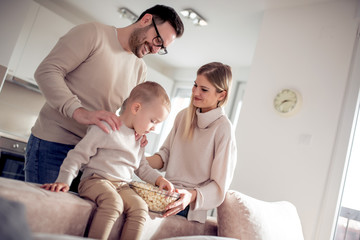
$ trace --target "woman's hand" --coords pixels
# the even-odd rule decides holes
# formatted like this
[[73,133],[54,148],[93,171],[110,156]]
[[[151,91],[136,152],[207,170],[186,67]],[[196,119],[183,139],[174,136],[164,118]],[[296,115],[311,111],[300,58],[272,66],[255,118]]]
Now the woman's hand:
[[190,191],[183,189],[176,189],[176,193],[177,191],[180,195],[180,199],[176,201],[173,203],[169,204],[166,208],[167,211],[163,214],[163,217],[167,217],[170,216],[175,215],[179,212],[183,210],[192,202],[196,200],[196,196],[197,194],[196,190],[190,190]]
[[58,191],[67,192],[69,191],[69,185],[65,183],[55,182],[57,183],[44,184],[40,187],[50,191],[55,192],[60,192]]
[[109,131],[107,128],[101,121],[105,121],[106,122],[110,125],[111,129],[115,131],[119,129],[121,125],[121,122],[118,116],[114,113],[102,110],[98,111],[89,111],[83,108],[78,108],[74,111],[73,115],[73,119],[74,119],[79,123],[87,125],[92,125],[90,124],[96,125],[101,128],[104,132],[109,133]]

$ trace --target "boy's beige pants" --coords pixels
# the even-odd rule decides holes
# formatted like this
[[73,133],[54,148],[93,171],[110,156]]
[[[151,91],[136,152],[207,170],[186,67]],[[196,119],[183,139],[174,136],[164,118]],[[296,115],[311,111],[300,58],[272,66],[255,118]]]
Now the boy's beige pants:
[[81,181],[79,185],[79,195],[93,201],[97,204],[97,208],[90,226],[88,237],[99,239],[108,239],[113,226],[116,220],[124,213],[125,220],[120,240],[121,239],[128,240],[133,240],[140,239],[148,211],[148,206],[142,198],[130,188],[128,184],[124,182],[116,182],[110,181],[98,175],[94,174],[94,175]]

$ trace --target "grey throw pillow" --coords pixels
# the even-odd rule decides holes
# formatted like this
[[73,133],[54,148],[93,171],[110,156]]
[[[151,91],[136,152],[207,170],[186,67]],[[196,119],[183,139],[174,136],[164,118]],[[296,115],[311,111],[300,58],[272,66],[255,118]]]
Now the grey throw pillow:
[[0,197],[0,239],[5,240],[28,240],[32,239],[31,235],[31,231],[29,229],[26,219],[25,210],[25,206],[18,202],[8,200],[4,198]]

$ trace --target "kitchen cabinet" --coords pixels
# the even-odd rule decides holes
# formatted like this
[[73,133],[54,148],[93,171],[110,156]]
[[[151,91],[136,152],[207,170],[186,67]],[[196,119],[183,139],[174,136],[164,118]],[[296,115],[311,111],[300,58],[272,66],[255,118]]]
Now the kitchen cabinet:
[[10,134],[12,137],[15,136],[20,137],[22,141],[27,140],[30,134],[30,129],[34,124],[36,120],[41,108],[45,102],[44,97],[38,92],[32,91],[17,84],[7,81],[3,85],[2,91],[0,93],[0,136],[6,133]]
[[74,25],[74,24],[46,8],[34,2],[29,11],[27,17],[13,53],[13,54],[9,68],[9,74],[30,82],[36,84],[34,78],[34,72],[38,66],[51,50],[61,36],[68,32]]

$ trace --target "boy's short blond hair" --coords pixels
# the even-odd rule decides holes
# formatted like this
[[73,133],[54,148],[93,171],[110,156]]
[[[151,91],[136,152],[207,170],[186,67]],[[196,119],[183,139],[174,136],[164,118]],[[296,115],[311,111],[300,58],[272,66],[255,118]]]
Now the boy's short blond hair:
[[133,88],[128,98],[124,101],[121,110],[120,114],[121,113],[125,110],[127,105],[137,101],[143,104],[149,103],[150,102],[157,98],[161,100],[162,103],[170,113],[171,105],[170,100],[164,88],[159,84],[155,82],[150,81],[146,81],[146,82],[140,84]]

